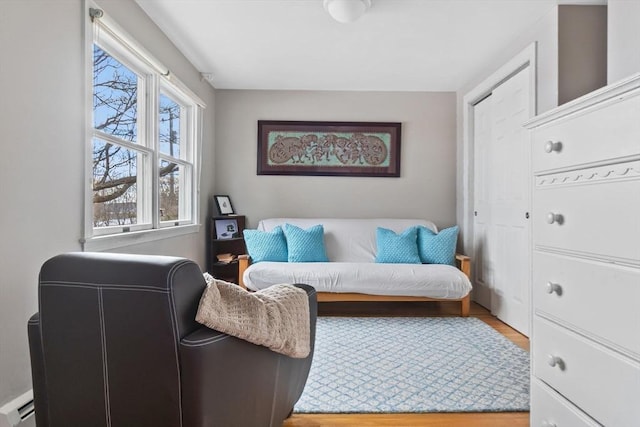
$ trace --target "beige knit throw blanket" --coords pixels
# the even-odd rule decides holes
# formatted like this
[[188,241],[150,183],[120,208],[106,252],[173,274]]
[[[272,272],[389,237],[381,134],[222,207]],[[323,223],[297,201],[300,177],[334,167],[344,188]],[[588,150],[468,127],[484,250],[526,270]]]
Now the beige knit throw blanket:
[[242,339],[255,344],[265,346],[274,351],[295,358],[306,358],[310,351],[310,327],[308,295],[304,290],[288,284],[274,285],[256,292],[249,292],[237,285],[216,279],[205,273],[207,286],[200,300],[196,321],[208,327]]

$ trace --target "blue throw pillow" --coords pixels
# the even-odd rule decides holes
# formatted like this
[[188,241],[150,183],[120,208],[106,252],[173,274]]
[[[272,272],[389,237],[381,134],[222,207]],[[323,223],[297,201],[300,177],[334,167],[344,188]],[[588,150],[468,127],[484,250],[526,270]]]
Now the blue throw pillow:
[[324,229],[322,225],[316,225],[306,230],[287,223],[284,226],[284,232],[286,239],[288,250],[288,262],[329,262],[326,252],[324,241]]
[[422,226],[418,228],[418,249],[422,263],[429,264],[442,264],[455,265],[455,256],[458,232],[458,226],[456,226],[442,230],[438,233],[433,232],[430,228]]
[[245,229],[243,233],[247,251],[253,263],[264,261],[287,262],[288,258],[287,245],[284,233],[281,227],[277,226],[270,232],[255,230]]
[[376,263],[393,263],[416,264],[420,264],[421,262],[418,251],[417,244],[417,227],[411,227],[405,230],[400,234],[396,234],[394,231],[379,227],[376,230],[376,240],[377,246]]

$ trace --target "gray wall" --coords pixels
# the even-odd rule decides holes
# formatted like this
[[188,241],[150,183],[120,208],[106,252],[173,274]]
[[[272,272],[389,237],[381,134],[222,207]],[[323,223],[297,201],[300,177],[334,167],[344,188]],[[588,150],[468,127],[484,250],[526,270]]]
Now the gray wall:
[[[84,9],[82,0],[0,0],[0,127],[2,134],[0,164],[0,189],[2,236],[0,240],[0,405],[31,388],[31,381],[26,331],[27,320],[37,309],[37,279],[40,266],[46,259],[61,252],[82,250],[79,243],[83,226],[84,136],[85,107],[84,102],[85,65],[83,58]],[[166,65],[208,105],[205,115],[203,165],[213,165],[214,89],[200,81],[200,75],[146,16],[133,0],[104,1],[104,9]],[[196,260],[204,268],[206,235],[204,226],[199,233],[145,245],[125,247],[119,251],[152,253],[185,256]],[[213,194],[213,172],[209,166],[203,170],[201,191],[203,202],[201,213],[204,219],[209,214],[207,202]]]
[[[554,7],[542,18],[532,26],[523,30],[509,45],[501,49],[499,54],[491,58],[486,59],[484,69],[457,91],[458,109],[458,125],[461,125],[462,116],[461,111],[463,97],[520,52],[532,43],[536,43],[537,77],[538,85],[536,95],[538,112],[546,111],[558,105],[558,8]],[[458,141],[462,138],[461,128],[458,128]]]
[[613,83],[630,75],[640,72],[640,0],[608,0],[608,83]]
[[[307,217],[369,217],[425,218],[433,221],[441,228],[455,223],[455,93],[337,92],[217,90],[216,95],[216,192],[229,195],[237,212],[248,216],[249,227],[255,227],[260,219],[278,216]],[[256,172],[257,152],[257,120],[373,121],[402,122],[401,178],[257,176]]]
[[558,74],[559,83],[558,106],[607,85],[607,6],[586,6],[568,5],[563,5],[558,7]]

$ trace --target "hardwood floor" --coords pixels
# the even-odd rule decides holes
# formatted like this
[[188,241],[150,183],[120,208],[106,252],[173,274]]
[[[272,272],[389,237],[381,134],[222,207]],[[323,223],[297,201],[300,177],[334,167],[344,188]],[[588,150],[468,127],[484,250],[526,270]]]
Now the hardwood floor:
[[[295,414],[283,423],[283,427],[341,427],[345,426],[364,427],[375,426],[398,427],[433,427],[437,426],[458,427],[522,427],[529,426],[529,413],[524,411],[519,413],[462,413],[402,414]],[[320,303],[319,308],[319,316],[459,316],[460,303],[438,302],[420,303],[372,303]],[[520,347],[529,350],[529,339],[522,335],[490,314],[488,310],[477,304],[472,302],[470,316],[481,319]]]

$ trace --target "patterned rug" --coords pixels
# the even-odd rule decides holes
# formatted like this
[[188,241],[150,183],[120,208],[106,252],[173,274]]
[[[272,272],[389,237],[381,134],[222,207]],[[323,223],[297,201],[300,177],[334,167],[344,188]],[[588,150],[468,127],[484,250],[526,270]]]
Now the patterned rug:
[[477,318],[417,318],[413,317],[361,318],[318,317],[316,347],[309,377],[304,391],[293,412],[301,413],[370,413],[479,412],[529,411],[529,353],[517,346]]

